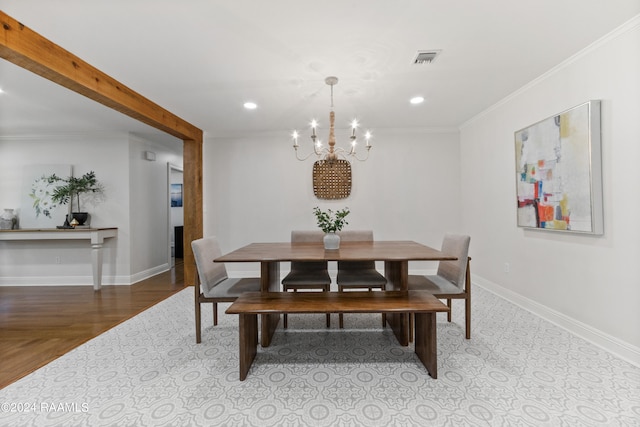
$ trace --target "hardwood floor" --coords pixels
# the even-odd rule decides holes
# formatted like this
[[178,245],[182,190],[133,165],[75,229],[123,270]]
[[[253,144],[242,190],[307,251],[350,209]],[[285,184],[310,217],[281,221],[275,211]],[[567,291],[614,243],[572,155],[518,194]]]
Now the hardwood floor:
[[3,388],[87,341],[172,295],[184,288],[183,263],[179,258],[174,268],[169,271],[129,286],[104,286],[101,291],[95,292],[91,286],[0,287],[0,373],[0,388]]

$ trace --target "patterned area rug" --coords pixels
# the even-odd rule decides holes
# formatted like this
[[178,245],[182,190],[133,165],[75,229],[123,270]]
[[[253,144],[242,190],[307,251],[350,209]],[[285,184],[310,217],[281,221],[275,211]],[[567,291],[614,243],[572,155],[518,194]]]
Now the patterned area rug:
[[438,380],[432,380],[413,352],[413,347],[400,347],[389,329],[382,329],[379,315],[345,315],[345,330],[337,329],[337,315],[332,316],[332,329],[324,328],[325,315],[289,315],[289,330],[278,329],[271,347],[260,350],[246,381],[239,382],[237,316],[221,314],[219,325],[213,328],[209,306],[205,305],[203,344],[195,344],[192,289],[186,289],[72,351],[30,375],[0,391],[0,426],[120,426],[414,426],[640,426],[640,369],[617,358],[477,286],[474,293],[472,340],[464,340],[462,301],[454,301],[454,323],[447,323],[444,316],[438,318]]

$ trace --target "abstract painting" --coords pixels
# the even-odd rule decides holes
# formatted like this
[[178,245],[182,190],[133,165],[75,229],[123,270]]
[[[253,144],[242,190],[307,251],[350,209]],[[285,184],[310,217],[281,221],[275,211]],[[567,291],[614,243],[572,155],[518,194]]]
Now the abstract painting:
[[589,101],[515,132],[517,212],[517,222],[520,227],[582,233],[603,234],[600,120],[600,101]]

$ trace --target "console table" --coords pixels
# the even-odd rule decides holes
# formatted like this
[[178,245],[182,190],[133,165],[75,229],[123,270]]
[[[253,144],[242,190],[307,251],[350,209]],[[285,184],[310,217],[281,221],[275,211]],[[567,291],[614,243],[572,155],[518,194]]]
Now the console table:
[[29,229],[7,230],[0,230],[0,241],[52,240],[90,240],[92,251],[93,286],[96,291],[101,289],[102,275],[102,248],[104,240],[108,238],[116,237],[117,233],[117,228],[86,228],[64,229]]

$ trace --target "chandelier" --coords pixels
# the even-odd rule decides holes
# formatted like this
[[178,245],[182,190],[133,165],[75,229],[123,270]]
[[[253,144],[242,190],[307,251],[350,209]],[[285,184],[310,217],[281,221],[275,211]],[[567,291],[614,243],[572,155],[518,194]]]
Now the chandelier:
[[331,162],[337,161],[340,156],[344,159],[351,158],[361,161],[367,160],[372,146],[370,143],[371,134],[368,130],[364,135],[365,141],[366,155],[362,158],[358,157],[356,150],[357,140],[356,132],[359,124],[355,118],[351,123],[351,136],[350,134],[351,147],[347,150],[341,147],[335,148],[336,142],[334,128],[335,114],[333,110],[334,106],[333,101],[333,86],[338,83],[338,78],[334,76],[325,77],[325,83],[331,87],[331,108],[329,116],[330,122],[328,146],[324,147],[317,135],[318,122],[314,119],[311,123],[311,138],[313,145],[313,151],[304,157],[300,157],[298,151],[299,146],[298,141],[299,134],[295,130],[292,135],[294,143],[293,147],[296,153],[296,158],[302,162],[314,154],[319,158],[324,156],[324,160]]

